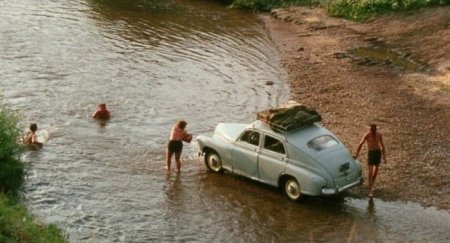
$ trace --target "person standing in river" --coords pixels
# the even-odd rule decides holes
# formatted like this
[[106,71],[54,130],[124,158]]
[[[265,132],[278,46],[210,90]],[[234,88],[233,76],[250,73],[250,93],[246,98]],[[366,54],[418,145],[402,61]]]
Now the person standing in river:
[[181,161],[180,161],[183,145],[183,141],[187,142],[189,143],[192,139],[192,135],[188,133],[185,129],[187,125],[187,122],[183,120],[179,120],[173,127],[170,134],[170,138],[167,146],[166,159],[166,167],[167,171],[170,171],[171,167],[171,160],[174,153],[175,155],[176,164],[177,168],[177,172],[180,172],[181,166]]
[[369,197],[373,197],[373,189],[376,177],[378,173],[379,167],[381,162],[381,158],[383,158],[385,164],[386,162],[387,164],[385,152],[385,147],[382,139],[382,135],[377,130],[377,124],[369,124],[369,130],[363,137],[357,149],[356,154],[352,157],[355,159],[357,158],[362,147],[365,142],[367,142],[368,150],[368,177],[369,181],[368,183]]

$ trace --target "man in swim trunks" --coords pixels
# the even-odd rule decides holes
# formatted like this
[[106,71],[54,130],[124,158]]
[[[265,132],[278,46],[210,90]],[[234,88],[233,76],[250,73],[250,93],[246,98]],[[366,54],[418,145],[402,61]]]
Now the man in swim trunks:
[[183,146],[183,141],[190,143],[192,139],[192,135],[188,133],[185,129],[187,125],[187,122],[183,120],[179,120],[171,130],[169,142],[167,146],[166,161],[166,168],[169,172],[171,168],[171,159],[173,155],[174,154],[175,154],[175,158],[177,170],[179,173],[181,168],[181,164],[180,160]]
[[377,176],[381,160],[382,157],[385,163],[387,163],[385,153],[385,148],[383,142],[381,133],[377,132],[377,124],[369,124],[370,130],[364,135],[357,149],[356,155],[352,157],[355,159],[357,158],[362,147],[365,141],[367,142],[368,150],[368,173],[369,183],[368,187],[369,191],[369,197],[373,197],[373,189],[376,177]]

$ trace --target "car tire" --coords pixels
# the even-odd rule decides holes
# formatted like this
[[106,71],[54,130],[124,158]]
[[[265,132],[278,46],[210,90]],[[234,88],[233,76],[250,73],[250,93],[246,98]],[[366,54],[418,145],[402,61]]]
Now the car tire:
[[282,188],[283,193],[289,200],[294,201],[299,201],[302,196],[301,190],[301,186],[300,185],[295,178],[291,177],[288,177],[283,181]]
[[220,157],[217,153],[213,152],[208,152],[205,157],[205,163],[208,169],[213,172],[219,173],[223,172],[222,164],[221,161]]

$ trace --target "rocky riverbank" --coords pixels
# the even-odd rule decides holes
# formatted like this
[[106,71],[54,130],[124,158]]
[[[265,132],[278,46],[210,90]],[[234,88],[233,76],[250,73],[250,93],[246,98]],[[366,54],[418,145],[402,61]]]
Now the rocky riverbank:
[[[270,14],[261,16],[271,36],[281,55],[283,65],[289,76],[294,99],[299,102],[316,108],[323,116],[325,126],[337,134],[351,150],[355,151],[360,139],[367,130],[367,123],[376,122],[384,137],[387,153],[387,164],[382,164],[375,186],[374,197],[386,200],[397,200],[417,202],[425,206],[433,206],[443,209],[450,209],[450,180],[448,175],[450,170],[450,14],[450,7],[429,8],[410,14],[386,15],[363,24],[327,16],[321,8],[293,7],[273,10]],[[367,197],[367,182],[362,186],[349,192],[356,197]],[[366,175],[366,151],[362,150],[360,158]]]

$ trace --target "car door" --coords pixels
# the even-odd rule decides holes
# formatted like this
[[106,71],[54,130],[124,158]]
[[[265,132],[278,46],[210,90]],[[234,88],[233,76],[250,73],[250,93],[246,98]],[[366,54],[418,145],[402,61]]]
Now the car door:
[[261,136],[259,132],[254,130],[246,130],[238,139],[235,144],[232,154],[233,160],[233,172],[241,175],[255,179],[258,177],[257,164],[260,147],[259,147]]
[[287,160],[287,155],[285,146],[282,140],[265,134],[262,148],[259,155],[258,162],[258,166],[259,178],[262,182],[276,186],[279,175],[284,171],[286,166]]

